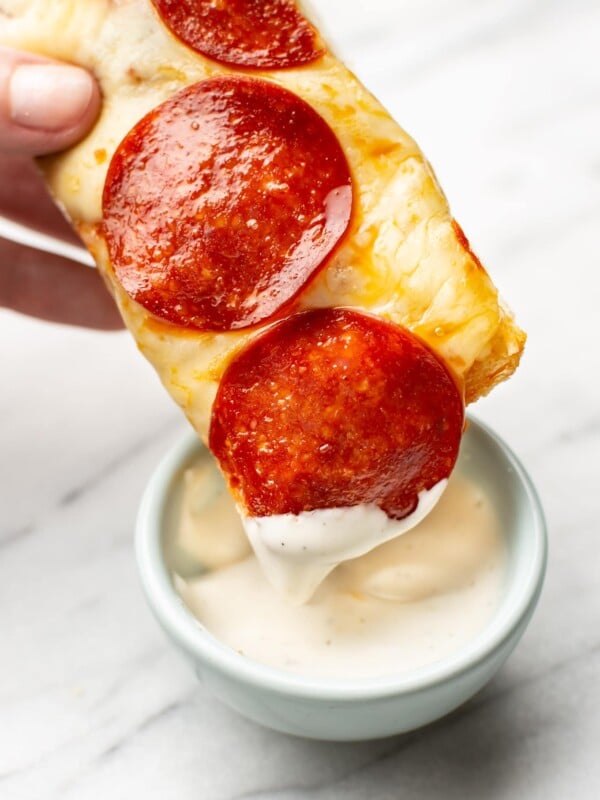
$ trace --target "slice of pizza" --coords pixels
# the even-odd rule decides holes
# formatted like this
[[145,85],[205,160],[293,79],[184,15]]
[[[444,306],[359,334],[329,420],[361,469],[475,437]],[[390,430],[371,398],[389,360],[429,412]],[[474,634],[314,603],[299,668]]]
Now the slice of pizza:
[[102,114],[86,139],[68,151],[40,162],[50,189],[94,257],[141,351],[217,458],[264,562],[281,546],[315,552],[327,540],[319,563],[330,564],[365,551],[365,528],[371,531],[368,547],[420,519],[437,499],[454,465],[464,424],[464,407],[516,370],[525,339],[455,219],[431,168],[416,144],[332,53],[303,7],[292,0],[0,0],[0,43],[83,65],[97,75],[103,94]]

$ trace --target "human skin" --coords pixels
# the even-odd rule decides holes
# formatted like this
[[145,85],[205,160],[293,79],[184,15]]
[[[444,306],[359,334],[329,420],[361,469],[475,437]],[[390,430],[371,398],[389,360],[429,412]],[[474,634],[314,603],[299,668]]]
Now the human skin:
[[[97,84],[91,75],[80,68],[0,47],[0,215],[70,243],[79,243],[74,233],[52,203],[34,166],[33,157],[64,149],[82,138],[93,124],[100,108],[101,98]],[[56,255],[44,253],[0,237],[0,307],[52,321],[107,330],[118,329],[122,324],[117,311],[97,272]]]

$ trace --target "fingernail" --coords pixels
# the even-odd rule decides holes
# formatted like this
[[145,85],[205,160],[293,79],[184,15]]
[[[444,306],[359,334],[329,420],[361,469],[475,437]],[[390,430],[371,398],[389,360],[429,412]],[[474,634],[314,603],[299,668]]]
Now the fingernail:
[[93,90],[92,78],[86,71],[78,67],[49,64],[21,64],[13,72],[10,82],[10,112],[12,121],[17,125],[25,128],[49,131],[58,131],[75,126],[82,118],[91,101]]

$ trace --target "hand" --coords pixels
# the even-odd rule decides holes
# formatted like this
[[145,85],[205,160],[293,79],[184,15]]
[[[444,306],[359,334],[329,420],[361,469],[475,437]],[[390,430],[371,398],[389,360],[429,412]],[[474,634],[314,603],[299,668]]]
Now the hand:
[[[32,161],[32,156],[42,155],[65,148],[82,138],[96,119],[100,105],[100,90],[91,75],[82,69],[29,54],[0,48],[0,215],[69,242],[80,243],[49,197]],[[97,328],[114,329],[123,326],[118,313],[97,272],[58,256],[47,254],[0,238],[0,306],[49,320]]]

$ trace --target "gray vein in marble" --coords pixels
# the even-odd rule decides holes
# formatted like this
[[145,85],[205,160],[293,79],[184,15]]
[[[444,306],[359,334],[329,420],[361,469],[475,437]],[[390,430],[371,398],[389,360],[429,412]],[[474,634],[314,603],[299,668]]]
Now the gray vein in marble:
[[600,433],[600,416],[597,415],[585,421],[585,422],[560,431],[556,437],[556,443],[571,443],[579,441],[581,439],[587,439],[593,437],[597,437]]
[[[105,690],[103,696],[98,699],[91,709],[102,706],[114,696],[125,686],[129,683],[135,684],[138,674],[135,668],[146,663],[153,657],[164,655],[164,647],[158,648],[156,646],[147,652],[142,654],[123,666],[127,666],[127,671],[124,677],[116,681]],[[43,758],[29,763],[10,771],[0,772],[0,783],[40,766],[41,764],[67,748],[81,737],[74,737],[61,743],[56,748],[44,754]],[[137,732],[143,730],[152,720],[160,718],[163,714],[164,708],[151,714],[123,738],[124,742]],[[52,689],[63,688],[63,684],[46,685],[40,688],[39,694],[43,694]],[[119,742],[115,742],[106,748],[106,752],[118,749]],[[102,726],[100,725],[89,732],[94,734]],[[79,678],[84,679],[86,675],[80,674]]]
[[505,685],[498,687],[498,681],[493,682],[486,690],[472,700],[467,706],[455,713],[468,713],[480,709],[485,709],[489,705],[497,702],[510,693],[524,689],[539,682],[547,680],[579,664],[585,660],[597,661],[600,668],[600,638],[583,650],[564,659],[553,662],[537,672],[533,671],[525,677]]
[[176,423],[170,422],[152,433],[151,435],[142,437],[125,450],[103,465],[100,470],[62,496],[58,501],[57,508],[66,507],[74,503],[83,496],[91,489],[95,489],[105,479],[110,476],[117,470],[149,447],[181,426],[179,419]]
[[[95,766],[109,759],[121,750],[124,745],[128,744],[138,735],[146,731],[154,725],[159,723],[171,714],[184,707],[194,694],[199,690],[195,687],[193,691],[186,693],[176,700],[167,704],[145,718],[133,729],[123,736],[116,740],[109,746],[97,754],[93,760],[88,766],[88,770],[93,770]],[[75,781],[63,785],[65,789],[75,785]]]
[[0,550],[18,541],[19,541],[35,532],[35,524],[31,523],[22,526],[13,531],[9,531],[0,536]]
[[[150,446],[161,440],[181,427],[181,419],[175,422],[171,421],[167,424],[156,430],[151,435],[142,437],[102,466],[99,470],[82,483],[75,486],[57,500],[53,508],[48,509],[46,513],[52,513],[62,508],[66,508],[74,504],[83,497],[91,490],[98,488],[106,478],[111,477],[115,471],[127,464],[130,460],[142,453]],[[35,533],[38,523],[34,520],[13,531],[9,531],[0,537],[0,549],[21,542],[24,537]]]
[[[596,657],[600,652],[600,641],[595,646],[573,658],[569,658],[514,684],[507,685],[499,689],[495,689],[497,680],[467,704],[442,720],[414,733],[392,739],[392,746],[356,767],[326,783],[321,782],[317,785],[266,787],[230,796],[226,800],[293,800],[304,797],[329,797],[331,791],[345,784],[355,776],[363,776],[365,772],[392,761],[407,750],[432,736],[438,731],[444,732],[453,727],[462,725],[464,720],[481,712],[485,713],[507,695],[512,695],[525,689],[530,685],[537,685],[551,679],[586,657]],[[347,795],[335,793],[336,797],[344,797]]]
[[545,504],[551,535],[549,572],[540,605],[524,639],[496,680],[464,709],[417,734],[386,741],[341,745],[294,739],[258,728],[212,699],[154,625],[137,582],[130,532],[145,479],[166,448],[168,439],[155,440],[156,431],[174,429],[174,413],[149,370],[125,338],[73,332],[0,313],[3,369],[11,378],[2,391],[0,510],[5,539],[0,568],[2,651],[0,665],[0,798],[10,800],[317,800],[461,800],[478,797],[488,800],[593,800],[600,796],[599,736],[600,588],[597,559],[600,372],[596,369],[599,274],[596,266],[600,160],[598,3],[455,1],[349,3],[345,0],[315,0],[331,30],[341,32],[340,49],[352,55],[356,70],[417,137],[433,160],[456,214],[530,337],[525,357],[516,378],[477,405],[476,414],[494,427],[527,463]]
[[126,734],[116,739],[109,745],[96,754],[73,778],[62,783],[60,788],[62,793],[73,789],[90,774],[121,752],[123,747],[130,744],[136,737],[162,722],[172,714],[185,707],[194,694],[199,690],[196,686],[193,690],[185,693],[175,700],[164,705],[145,717],[133,728],[128,730]]
[[[422,800],[440,797],[439,790],[449,800],[467,797],[504,798],[512,800],[534,796],[533,793],[514,795],[509,787],[511,774],[492,768],[495,761],[503,762],[505,758],[519,760],[519,750],[522,744],[511,736],[513,720],[506,707],[496,712],[494,736],[487,732],[481,737],[486,725],[485,717],[502,697],[500,693],[479,703],[474,701],[445,719],[411,736],[397,740],[393,748],[338,779],[312,786],[290,786],[268,789],[232,796],[226,800],[300,800],[306,798],[362,800],[366,797],[376,797],[380,800],[397,800],[406,768],[419,769],[427,765],[429,754],[433,765],[445,757],[453,760],[448,762],[448,777],[438,770],[422,774],[419,783],[412,782],[413,792],[402,792],[402,797],[414,797]],[[373,782],[374,770],[387,770],[389,774],[382,791],[377,791]],[[518,695],[525,686],[510,687],[512,706],[518,701]],[[556,674],[551,672],[535,681],[538,688]],[[536,720],[530,720],[531,734],[535,739],[542,731],[535,727]],[[577,794],[578,800],[591,800],[595,795],[591,792],[587,795]],[[455,739],[452,732],[458,728],[463,728],[463,736]],[[470,726],[468,739],[464,737],[465,724]],[[500,736],[500,721],[504,728]],[[451,774],[455,782],[447,780]],[[484,785],[486,793],[480,794]]]
[[393,737],[389,740],[390,746],[383,751],[364,761],[358,765],[349,769],[342,774],[325,783],[321,782],[317,785],[304,784],[300,786],[278,787],[266,787],[231,796],[226,800],[261,800],[261,798],[267,798],[275,800],[279,797],[290,792],[302,792],[302,796],[312,796],[315,792],[327,791],[361,773],[365,770],[371,769],[391,758],[408,746],[420,734],[414,733],[399,737]]

